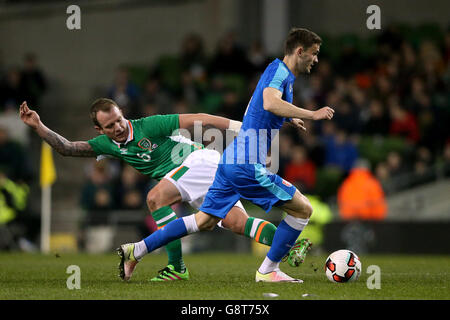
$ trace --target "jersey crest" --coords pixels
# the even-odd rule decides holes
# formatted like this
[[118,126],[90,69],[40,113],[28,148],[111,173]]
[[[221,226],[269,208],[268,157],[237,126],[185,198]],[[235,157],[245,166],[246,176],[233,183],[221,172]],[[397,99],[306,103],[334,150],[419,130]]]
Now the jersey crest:
[[152,144],[150,140],[146,138],[141,139],[138,143],[138,146],[143,149],[145,150],[149,150],[152,149]]

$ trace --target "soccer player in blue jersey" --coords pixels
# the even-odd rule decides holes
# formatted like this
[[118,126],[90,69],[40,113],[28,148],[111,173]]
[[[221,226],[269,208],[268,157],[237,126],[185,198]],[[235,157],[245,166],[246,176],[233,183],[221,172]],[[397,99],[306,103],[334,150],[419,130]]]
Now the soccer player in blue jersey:
[[274,205],[287,212],[287,216],[279,225],[273,239],[271,248],[263,262],[256,272],[256,281],[273,282],[304,282],[299,279],[295,279],[282,272],[279,267],[280,262],[293,246],[299,235],[308,222],[313,210],[309,200],[297,190],[294,186],[277,175],[268,171],[266,167],[267,154],[273,138],[285,121],[289,121],[301,129],[306,130],[302,119],[323,120],[332,118],[334,113],[333,108],[325,107],[313,111],[300,108],[292,104],[293,96],[293,84],[297,76],[303,73],[309,73],[313,65],[318,62],[318,56],[322,40],[317,34],[301,27],[291,29],[285,42],[285,54],[283,60],[275,59],[264,71],[252,96],[244,116],[242,126],[238,136],[227,148],[222,156],[222,160],[216,172],[215,178],[198,213],[173,221],[140,242],[125,244],[119,248],[125,270],[132,272],[134,265],[146,254],[173,240],[195,232],[213,229],[217,223],[226,216],[233,204],[241,198],[249,200],[269,212]]

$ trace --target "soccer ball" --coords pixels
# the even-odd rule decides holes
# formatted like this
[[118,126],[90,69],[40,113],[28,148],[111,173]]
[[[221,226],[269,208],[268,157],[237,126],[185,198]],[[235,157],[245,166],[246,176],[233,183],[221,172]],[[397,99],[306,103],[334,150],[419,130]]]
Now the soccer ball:
[[326,261],[325,266],[325,272],[327,277],[331,282],[340,283],[350,282],[355,281],[359,278],[361,271],[361,263],[358,256],[353,252],[349,250],[343,249],[334,252],[330,254]]

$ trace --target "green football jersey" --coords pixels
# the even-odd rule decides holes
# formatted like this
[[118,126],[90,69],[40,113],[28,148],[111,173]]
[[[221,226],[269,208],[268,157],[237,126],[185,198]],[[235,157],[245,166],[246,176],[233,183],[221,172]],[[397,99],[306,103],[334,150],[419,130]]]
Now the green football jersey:
[[105,135],[101,135],[88,141],[88,142],[98,156],[110,156],[121,159],[142,173],[150,177],[158,180],[162,179],[165,175],[173,169],[179,166],[190,153],[195,150],[202,149],[203,145],[194,142],[178,134],[179,124],[179,115],[159,115],[151,116],[135,120],[128,120],[129,134],[127,141],[123,144],[119,144]]

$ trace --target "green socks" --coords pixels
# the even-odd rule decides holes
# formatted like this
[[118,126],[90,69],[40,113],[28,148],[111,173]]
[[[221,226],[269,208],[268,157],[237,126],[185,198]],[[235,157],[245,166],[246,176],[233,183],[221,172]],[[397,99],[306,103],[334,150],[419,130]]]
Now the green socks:
[[[182,256],[182,249],[181,240],[177,239],[169,243],[165,246],[166,251],[168,255],[168,264],[174,265],[175,271],[183,273],[186,269]],[[169,206],[165,206],[153,212],[152,215],[159,229],[163,227],[170,222],[178,218]]]
[[271,246],[274,235],[276,230],[276,226],[268,221],[252,217],[249,217],[246,223],[245,228],[244,235],[250,238],[253,238],[256,242],[270,246]]

